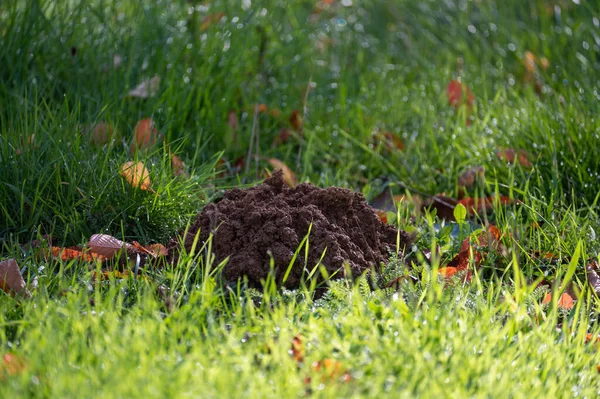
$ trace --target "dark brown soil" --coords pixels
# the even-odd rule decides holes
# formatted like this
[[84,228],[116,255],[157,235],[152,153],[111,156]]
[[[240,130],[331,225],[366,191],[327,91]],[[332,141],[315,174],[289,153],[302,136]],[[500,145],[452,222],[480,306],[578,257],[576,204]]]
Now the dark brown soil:
[[[324,251],[326,251],[321,261],[330,275],[336,273],[335,277],[344,277],[343,266],[347,262],[353,275],[358,276],[371,267],[378,268],[389,259],[389,252],[395,249],[398,231],[393,227],[381,222],[362,194],[336,187],[321,189],[309,184],[302,184],[292,189],[286,187],[280,170],[262,184],[248,189],[233,189],[226,192],[223,199],[218,202],[207,205],[190,228],[184,240],[186,251],[191,249],[195,235],[200,231],[198,249],[208,238],[210,233],[214,233],[212,249],[216,257],[216,264],[230,257],[223,271],[224,278],[232,282],[246,275],[251,285],[257,286],[268,276],[272,256],[276,280],[280,285],[293,256],[312,224],[309,240],[308,259],[305,270],[304,247],[300,252],[284,285],[289,288],[296,288],[319,261]],[[169,243],[168,247],[173,258],[177,258],[180,237],[175,237]],[[403,247],[409,240],[406,232],[400,232],[400,243]]]

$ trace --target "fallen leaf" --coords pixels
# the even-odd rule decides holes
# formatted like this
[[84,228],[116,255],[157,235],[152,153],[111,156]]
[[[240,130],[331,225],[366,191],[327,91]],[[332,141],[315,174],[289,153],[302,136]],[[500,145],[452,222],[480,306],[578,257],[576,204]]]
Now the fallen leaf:
[[157,75],[156,75],[150,79],[144,81],[137,86],[133,89],[129,91],[128,96],[132,97],[141,98],[145,99],[146,98],[152,97],[156,95],[159,89],[161,78]]
[[281,169],[283,173],[283,177],[284,181],[288,186],[292,188],[297,185],[297,180],[295,175],[293,171],[283,162],[275,158],[271,158],[267,160],[271,166],[276,169]]
[[10,353],[5,353],[2,358],[2,362],[0,365],[0,381],[4,381],[7,376],[15,376],[25,371],[26,367],[25,361],[20,357],[14,354]]
[[171,154],[171,164],[173,171],[173,175],[178,176],[187,177],[187,173],[185,171],[185,166],[183,162],[177,155],[173,154]]
[[374,208],[385,213],[387,211],[395,212],[396,210],[394,198],[391,190],[389,186],[385,186],[387,187],[376,197],[369,202],[369,205]]
[[150,118],[145,118],[138,121],[134,129],[134,135],[130,150],[132,154],[137,150],[142,150],[150,147],[154,145],[161,134],[155,129],[153,120]]
[[470,107],[474,104],[474,95],[469,89],[466,84],[464,84],[457,80],[452,80],[447,87],[447,93],[449,104],[457,108],[464,104]]
[[275,137],[273,141],[273,146],[277,147],[278,146],[283,144],[287,142],[292,135],[290,133],[287,128],[281,128],[278,136]]
[[228,115],[228,124],[234,132],[237,132],[239,125],[237,115],[234,111],[230,111]]
[[124,271],[112,270],[110,271],[106,270],[102,271],[98,271],[94,270],[92,273],[92,281],[104,281],[114,279],[122,279],[131,278],[135,277],[134,272],[129,270]]
[[298,131],[299,132],[302,128],[303,122],[302,117],[299,111],[295,110],[291,112],[290,119],[289,118],[290,123],[294,130]]
[[267,112],[268,108],[266,104],[259,104],[258,107],[258,112],[261,113],[265,113]]
[[438,270],[438,272],[439,274],[447,278],[449,278],[451,277],[459,271],[460,270],[456,267],[443,267]]
[[91,236],[87,246],[91,252],[101,255],[109,259],[113,257],[120,251],[127,248],[129,244],[114,237],[106,234],[95,234]]
[[600,296],[600,276],[597,271],[597,264],[594,260],[586,265],[586,272],[588,284],[594,293],[598,296]]
[[[568,293],[564,292],[559,298],[557,303],[559,307],[566,309],[572,309],[574,305],[574,301],[573,299]],[[548,293],[545,297],[542,302],[543,304],[547,304],[552,302],[552,293]]]
[[518,150],[507,148],[500,148],[496,153],[497,158],[504,161],[510,164],[513,164],[516,158],[518,164],[525,168],[529,169],[533,167],[532,163],[529,161],[529,157],[526,151],[522,150]]
[[102,121],[97,124],[91,129],[91,134],[90,141],[92,144],[96,144],[100,145],[102,144],[106,144],[110,142],[114,136],[114,127],[110,124]]
[[475,182],[484,178],[485,171],[484,167],[480,166],[477,166],[470,168],[463,173],[458,179],[458,185],[463,187],[468,188],[472,187],[475,183]]
[[207,30],[209,27],[221,21],[221,20],[226,14],[222,12],[219,12],[214,14],[208,15],[203,19],[200,26],[200,30],[203,31]]
[[100,254],[88,251],[84,251],[83,249],[76,247],[67,248],[52,246],[50,250],[52,257],[65,261],[80,260],[90,262],[98,261],[103,262],[107,258]]
[[533,73],[536,71],[537,67],[536,68],[537,61],[536,57],[532,52],[528,51],[526,51],[524,55],[524,61],[525,67],[528,73]]
[[302,362],[304,358],[304,351],[303,342],[304,338],[302,335],[298,334],[292,340],[291,348],[291,352],[292,358],[298,362]]
[[151,183],[148,171],[142,162],[134,162],[130,161],[123,164],[120,169],[120,173],[130,185],[136,188],[154,193],[156,193],[151,187]]
[[168,255],[168,251],[166,247],[164,245],[160,244],[152,244],[145,247],[154,257],[159,257],[166,256]]
[[22,295],[26,297],[31,297],[30,293],[25,289],[26,285],[18,265],[15,259],[9,259],[0,262],[0,289],[14,296],[16,294]]
[[446,196],[440,195],[435,196],[431,197],[423,203],[422,208],[424,210],[428,210],[430,211],[434,209],[437,210],[436,215],[441,219],[454,220],[454,209],[458,203],[458,201],[452,198]]
[[458,203],[462,204],[467,210],[469,214],[477,213],[480,214],[486,212],[491,211],[496,201],[501,205],[509,205],[513,203],[513,200],[506,196],[499,196],[497,197],[474,198],[470,197],[464,198],[458,201]]
[[385,138],[384,142],[385,142],[387,148],[391,150],[404,150],[405,146],[403,141],[396,135],[389,131],[384,133],[384,138]]

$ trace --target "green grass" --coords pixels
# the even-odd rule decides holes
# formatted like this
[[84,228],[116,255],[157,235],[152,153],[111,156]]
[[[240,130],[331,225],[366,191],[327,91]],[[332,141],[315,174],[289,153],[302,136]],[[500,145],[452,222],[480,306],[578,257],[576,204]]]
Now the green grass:
[[[254,1],[250,8],[229,1],[197,2],[69,1],[27,0],[0,4],[0,260],[16,257],[29,284],[39,279],[31,300],[0,294],[0,354],[13,353],[25,363],[24,371],[3,377],[0,360],[0,397],[66,397],[301,396],[348,397],[355,396],[450,397],[596,397],[600,391],[597,345],[585,343],[586,333],[597,334],[598,297],[586,287],[585,260],[598,257],[600,159],[595,150],[600,140],[600,38],[600,10],[594,2],[548,1],[342,1],[316,14],[317,2]],[[261,292],[222,282],[212,259],[192,254],[170,269],[146,273],[147,278],[94,282],[88,264],[39,259],[39,251],[20,246],[44,234],[52,234],[57,245],[77,245],[99,231],[143,243],[164,242],[224,189],[260,182],[270,156],[285,161],[301,179],[323,187],[335,185],[352,188],[374,199],[387,184],[399,195],[408,187],[417,193],[458,195],[457,177],[471,166],[485,166],[487,179],[471,195],[502,194],[519,201],[487,216],[506,235],[507,257],[491,255],[470,284],[436,277],[437,269],[457,253],[462,241],[429,215],[414,217],[410,206],[401,208],[393,223],[418,233],[415,247],[402,259],[392,261],[379,281],[336,281],[326,296],[316,300],[310,288],[288,293],[269,285]],[[580,297],[570,312],[540,301],[550,288],[533,288],[533,281],[550,280],[555,291],[571,280]],[[129,152],[136,121],[152,116],[164,139],[146,151]],[[156,194],[130,187],[119,175],[120,164],[133,160],[145,162]],[[446,95],[447,83],[459,77],[476,96],[473,110],[452,108]],[[101,121],[112,123],[117,131],[112,143],[96,146],[82,127]],[[525,51],[549,59],[549,68],[535,72],[542,95],[526,80]],[[157,96],[146,99],[127,98],[127,91],[156,74],[162,78]],[[351,377],[349,382],[314,371],[311,363],[327,358],[338,360]],[[534,168],[506,164],[495,157],[499,147],[526,150]],[[238,173],[230,173],[236,160],[247,155],[254,125],[260,157]],[[404,141],[404,151],[377,145],[376,136],[389,131]],[[169,150],[181,156],[191,178],[173,177]],[[292,338],[302,333],[306,359],[300,365],[290,354]],[[407,272],[420,278],[416,284],[402,284],[397,291],[385,287],[386,282]],[[441,247],[441,257],[427,266],[416,249]],[[289,118],[295,109],[304,117],[302,136],[293,131]],[[542,261],[530,255],[536,251],[555,253],[558,264]],[[293,137],[282,145],[273,142],[285,128]],[[239,117],[237,132],[227,123],[230,111]],[[281,114],[253,113],[257,103]],[[203,26],[206,16],[225,14],[209,26]],[[122,57],[121,66],[113,67],[114,55]]]

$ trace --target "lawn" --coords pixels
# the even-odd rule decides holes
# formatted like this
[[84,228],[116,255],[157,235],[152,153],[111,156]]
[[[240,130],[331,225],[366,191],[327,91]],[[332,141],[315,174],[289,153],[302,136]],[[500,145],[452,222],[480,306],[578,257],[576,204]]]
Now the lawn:
[[[598,276],[600,159],[595,149],[600,142],[600,6],[591,0],[427,0],[229,1],[15,0],[0,3],[0,262],[15,258],[27,289],[17,293],[0,278],[0,397],[594,397],[600,396],[600,280]],[[411,234],[412,242],[370,273],[340,279],[306,278],[297,290],[281,287],[273,275],[258,285],[222,277],[227,264],[215,261],[210,240],[181,253],[176,261],[120,262],[120,272],[107,271],[108,262],[67,257],[58,249],[85,245],[95,233],[144,246],[164,244],[191,225],[199,211],[223,197],[226,189],[254,187],[283,164],[289,179],[323,188],[336,186],[362,193],[384,221]]]

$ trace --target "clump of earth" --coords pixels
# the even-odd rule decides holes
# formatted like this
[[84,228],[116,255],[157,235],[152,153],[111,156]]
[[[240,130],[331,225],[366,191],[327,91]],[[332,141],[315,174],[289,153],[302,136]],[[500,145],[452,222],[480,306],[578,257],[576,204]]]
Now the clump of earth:
[[188,230],[186,236],[174,237],[167,246],[175,260],[182,238],[186,250],[190,251],[196,236],[199,232],[198,249],[213,233],[212,248],[217,264],[229,258],[223,270],[223,277],[230,282],[246,276],[251,286],[258,286],[269,276],[271,261],[277,283],[281,284],[294,254],[311,227],[308,242],[308,259],[305,259],[305,247],[300,251],[283,286],[296,289],[319,261],[333,278],[345,277],[344,264],[348,265],[353,276],[358,276],[370,269],[377,269],[389,260],[391,251],[395,251],[399,234],[401,249],[409,242],[408,234],[380,221],[372,207],[368,205],[363,195],[347,189],[332,187],[323,189],[306,183],[290,189],[284,184],[282,171],[277,171],[260,185],[247,189],[234,189],[227,191],[222,199],[205,207]]

